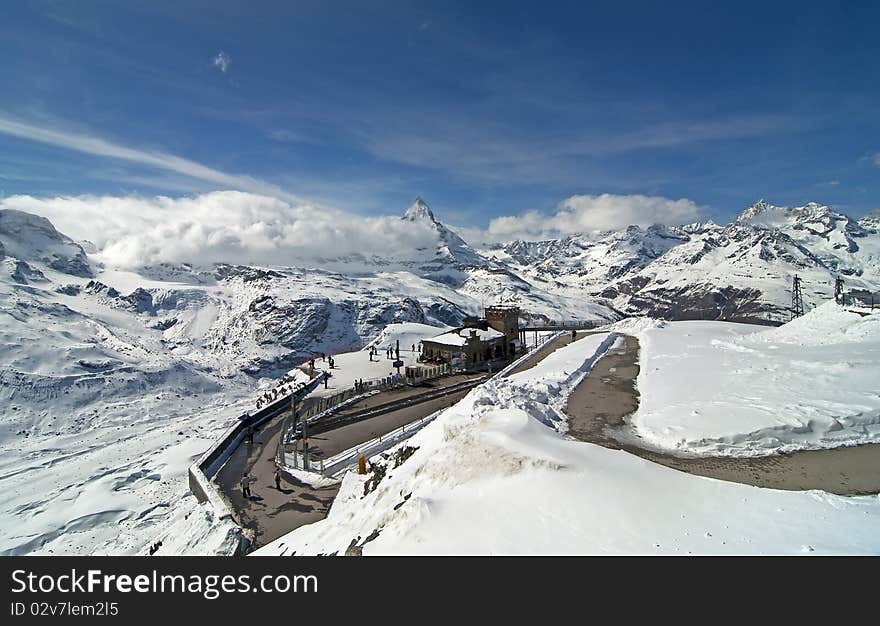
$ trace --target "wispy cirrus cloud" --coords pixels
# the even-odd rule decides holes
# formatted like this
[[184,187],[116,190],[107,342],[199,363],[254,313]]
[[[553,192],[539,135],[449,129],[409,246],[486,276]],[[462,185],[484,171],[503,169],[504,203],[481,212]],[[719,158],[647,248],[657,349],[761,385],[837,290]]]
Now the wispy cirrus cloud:
[[[694,148],[707,144],[754,139],[802,131],[816,125],[816,120],[805,116],[765,114],[647,123],[634,128],[606,128],[586,125],[574,119],[568,127],[560,128],[549,124],[536,131],[534,126],[517,126],[495,121],[418,113],[401,110],[379,122],[371,118],[358,119],[357,111],[339,119],[357,120],[357,125],[352,134],[356,142],[367,152],[386,161],[414,167],[443,171],[464,177],[499,182],[514,180],[539,182],[578,180],[584,173],[583,163],[592,160],[641,152]],[[431,124],[424,123],[427,117],[431,118]]]
[[230,173],[213,168],[198,162],[165,152],[133,148],[92,135],[34,125],[0,114],[0,134],[16,137],[77,152],[110,159],[115,159],[142,164],[158,169],[168,171],[233,189],[274,196],[290,202],[302,202],[303,200],[277,186],[250,176]]

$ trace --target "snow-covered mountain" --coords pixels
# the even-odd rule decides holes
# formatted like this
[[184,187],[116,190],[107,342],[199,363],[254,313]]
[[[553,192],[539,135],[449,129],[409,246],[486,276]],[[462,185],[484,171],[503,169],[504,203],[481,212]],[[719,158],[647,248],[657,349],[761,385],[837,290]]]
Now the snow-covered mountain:
[[880,209],[876,209],[866,215],[858,221],[859,225],[866,230],[875,234],[880,232]]
[[442,271],[450,266],[460,269],[471,267],[484,267],[488,265],[488,261],[480,255],[459,236],[437,220],[427,203],[419,196],[406,211],[402,219],[413,223],[425,225],[436,233],[437,239],[436,256],[427,266],[428,270]]
[[[630,227],[622,231],[577,235],[544,242],[514,242],[481,253],[436,219],[429,206],[419,197],[401,218],[413,231],[414,245],[367,258],[357,254],[316,259],[291,259],[272,267],[235,264],[154,264],[131,271],[104,265],[94,247],[73,241],[40,216],[0,209],[0,474],[6,477],[0,504],[0,553],[143,552],[158,527],[166,527],[200,509],[187,494],[185,469],[216,435],[250,405],[257,389],[315,352],[335,353],[366,346],[392,321],[453,327],[488,304],[517,304],[528,317],[547,320],[592,319],[614,321],[624,312],[679,318],[716,318],[755,321],[785,315],[792,273],[802,275],[808,307],[830,297],[834,275],[841,274],[851,288],[879,289],[880,230],[876,215],[856,221],[819,204],[788,209],[759,202],[726,227],[710,223],[678,227]],[[234,529],[205,523],[214,532],[212,541],[199,538],[198,551],[224,550]],[[174,551],[192,550],[199,525],[191,522]]]
[[880,242],[876,217],[870,216],[857,221],[826,206],[813,203],[800,207],[776,207],[762,200],[743,212],[733,223],[724,226],[709,222],[677,227],[652,226],[647,228],[631,226],[623,231],[571,236],[562,239],[538,242],[515,241],[488,252],[527,279],[554,292],[570,293],[578,289],[587,296],[602,298],[616,308],[633,315],[647,314],[668,319],[723,319],[733,321],[762,322],[787,320],[791,299],[791,284],[794,273],[802,278],[806,305],[815,306],[831,297],[835,276],[843,276],[847,288],[880,291]]
[[16,281],[26,283],[30,280],[41,280],[39,270],[30,267],[29,262],[38,262],[58,271],[78,276],[91,276],[91,270],[83,248],[68,237],[58,232],[48,219],[15,210],[1,210],[0,215],[0,258],[4,258],[6,270],[18,275]]
[[514,241],[493,251],[494,258],[531,275],[543,282],[570,287],[605,284],[631,272],[640,270],[674,246],[687,241],[687,237],[671,228],[656,225],[645,229],[633,225],[622,231],[609,231],[593,236],[578,234],[555,240],[541,241]]
[[[613,310],[590,299],[547,293],[485,259],[434,218],[425,202],[418,200],[404,217],[421,233],[435,233],[430,248],[390,251],[387,259],[335,258],[324,267],[319,260],[292,266],[262,267],[222,264],[208,266],[160,264],[129,271],[105,266],[42,217],[11,210],[0,210],[0,243],[3,255],[0,282],[0,452],[0,472],[7,478],[1,504],[0,554],[71,552],[82,551],[141,552],[154,535],[150,529],[174,523],[199,508],[187,495],[185,469],[236,416],[251,407],[256,390],[317,351],[331,353],[356,349],[372,341],[391,322],[411,322],[448,327],[481,310],[483,303],[516,302],[537,316],[617,318]],[[231,542],[214,528],[213,545],[200,538],[198,551],[222,550]],[[191,549],[184,533],[174,551]]]

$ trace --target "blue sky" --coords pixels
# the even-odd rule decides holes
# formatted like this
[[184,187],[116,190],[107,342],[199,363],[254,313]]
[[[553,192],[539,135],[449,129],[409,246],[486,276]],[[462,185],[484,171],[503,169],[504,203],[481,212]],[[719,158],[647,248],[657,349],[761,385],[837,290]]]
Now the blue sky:
[[640,194],[693,201],[705,217],[725,222],[760,196],[780,205],[819,200],[857,216],[880,205],[880,3],[737,2],[733,3],[592,3],[354,2],[24,2],[5,5],[0,31],[0,195],[185,195],[220,189],[237,189],[311,201],[366,215],[399,213],[419,194],[426,198],[441,218],[455,225],[484,227],[491,218],[534,210],[551,213],[561,201],[578,194]]

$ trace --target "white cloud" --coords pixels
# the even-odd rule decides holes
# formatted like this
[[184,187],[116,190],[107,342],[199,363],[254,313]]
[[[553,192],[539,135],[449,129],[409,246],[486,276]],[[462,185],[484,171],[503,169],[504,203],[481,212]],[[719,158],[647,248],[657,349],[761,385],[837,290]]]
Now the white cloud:
[[629,225],[680,224],[695,220],[699,215],[701,209],[692,201],[684,198],[676,200],[658,196],[601,194],[597,195],[577,195],[569,197],[560,203],[553,214],[531,211],[515,216],[503,216],[491,220],[486,233],[487,241],[502,241],[514,239],[536,239],[551,238],[569,234],[621,229]]
[[220,51],[212,60],[214,67],[219,68],[221,72],[226,73],[231,63],[232,59],[226,52]]
[[391,256],[388,251],[399,251],[401,259],[413,255],[416,248],[431,248],[437,233],[426,225],[402,220],[398,217],[363,217],[306,204],[295,205],[273,197],[234,191],[218,191],[190,197],[87,196],[44,198],[22,195],[0,199],[0,208],[17,209],[46,217],[62,232],[75,239],[91,241],[97,246],[99,259],[112,266],[134,268],[141,265],[162,262],[210,263],[215,262],[287,265],[302,260],[331,259],[353,254]]
[[876,166],[880,167],[880,151],[873,156],[873,160]]
[[163,170],[175,172],[196,179],[256,193],[272,195],[295,203],[302,200],[276,186],[245,175],[231,174],[182,157],[162,152],[132,148],[108,141],[99,137],[79,133],[36,126],[0,115],[0,133],[97,156],[140,163]]

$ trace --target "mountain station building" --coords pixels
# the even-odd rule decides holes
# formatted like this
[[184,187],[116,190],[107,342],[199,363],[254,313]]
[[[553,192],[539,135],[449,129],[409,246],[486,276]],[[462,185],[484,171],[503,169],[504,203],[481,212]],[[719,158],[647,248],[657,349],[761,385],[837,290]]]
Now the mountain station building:
[[491,306],[484,309],[484,318],[467,318],[463,326],[431,338],[422,340],[422,351],[421,360],[430,363],[446,363],[455,368],[460,367],[468,368],[497,359],[508,359],[521,352],[521,343],[519,339],[519,308],[511,306]]

